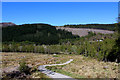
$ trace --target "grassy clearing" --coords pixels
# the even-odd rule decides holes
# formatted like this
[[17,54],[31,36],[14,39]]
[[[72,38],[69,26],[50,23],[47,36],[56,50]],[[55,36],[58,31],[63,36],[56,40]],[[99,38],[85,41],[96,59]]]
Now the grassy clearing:
[[19,66],[19,62],[23,59],[25,59],[26,63],[30,66],[32,67],[35,66],[49,64],[61,63],[66,61],[70,59],[68,58],[69,59],[64,59],[66,58],[61,55],[59,56],[57,55],[53,56],[55,55],[46,54],[32,53],[1,53],[2,59],[2,63],[3,61],[2,66],[3,68],[11,66]]
[[63,56],[70,59],[71,58],[75,60],[69,64],[65,65],[66,66],[61,66],[47,67],[47,68],[52,70],[53,71],[64,74],[70,76],[74,78],[83,78],[81,77],[86,78],[117,78],[118,76],[118,64],[114,62],[108,62],[98,61],[95,59],[91,59],[93,58],[86,57],[79,55],[67,55]]
[[[24,58],[25,59],[27,64],[33,67],[38,67],[39,65],[54,64],[58,64],[63,63],[71,59],[73,59],[73,61],[71,63],[64,66],[57,66],[50,69],[60,73],[76,78],[82,78],[80,77],[91,78],[117,78],[118,76],[118,64],[114,62],[108,62],[98,61],[95,59],[90,58],[88,57],[89,58],[79,55],[63,55],[65,54],[57,55],[44,54],[30,53],[2,53],[3,62],[4,68],[8,67],[9,66],[17,66],[19,62],[20,61]],[[8,61],[10,62],[7,62]]]

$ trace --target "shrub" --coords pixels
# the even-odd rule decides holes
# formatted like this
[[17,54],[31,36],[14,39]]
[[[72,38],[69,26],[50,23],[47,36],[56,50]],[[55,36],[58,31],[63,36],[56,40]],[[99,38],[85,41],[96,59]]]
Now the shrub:
[[19,71],[25,73],[26,74],[30,74],[30,69],[26,64],[25,60],[23,60],[18,64],[20,64],[19,69]]

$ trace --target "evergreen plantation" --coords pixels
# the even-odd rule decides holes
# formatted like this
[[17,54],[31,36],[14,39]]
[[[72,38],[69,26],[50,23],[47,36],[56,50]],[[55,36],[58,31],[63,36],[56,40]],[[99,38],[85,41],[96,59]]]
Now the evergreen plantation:
[[73,33],[62,30],[58,29],[60,30],[55,30],[57,29],[53,26],[46,24],[25,24],[23,25],[19,25],[13,26],[3,27],[2,30],[2,42],[8,42],[12,41],[17,42],[27,41],[36,43],[37,44],[56,44],[60,41],[58,40],[64,39],[68,39],[77,38],[79,37],[71,34]]

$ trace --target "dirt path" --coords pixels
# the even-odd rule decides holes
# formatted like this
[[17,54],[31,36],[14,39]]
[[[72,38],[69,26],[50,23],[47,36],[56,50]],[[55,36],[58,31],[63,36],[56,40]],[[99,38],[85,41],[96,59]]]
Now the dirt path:
[[[44,67],[49,66],[51,66],[64,65],[68,64],[74,60],[72,59],[70,59],[70,60],[64,63],[60,64],[56,64],[46,65],[42,65],[37,68],[41,71],[39,72],[41,72],[52,78],[55,78],[53,80],[59,80],[59,79],[62,80],[59,78],[61,78],[65,80],[76,80],[78,79],[74,79],[71,77],[58,73],[48,70]],[[2,72],[6,72],[9,73],[7,72],[17,71],[18,70],[18,66],[14,67],[16,66],[10,66],[8,67],[7,67],[3,69],[2,68]],[[56,79],[56,78],[57,78],[57,79]]]
[[[57,78],[57,80],[59,80],[58,78],[64,78],[65,80],[67,80],[68,77],[68,80],[70,79],[70,80],[77,80],[77,79],[73,79],[74,78],[58,73],[46,69],[45,67],[47,66],[57,66],[57,65],[65,65],[65,64],[68,64],[73,61],[73,59],[70,59],[70,60],[62,64],[51,64],[51,65],[43,65],[38,67],[39,70],[40,70],[40,72],[41,72],[52,78]],[[66,78],[66,79],[65,78]]]

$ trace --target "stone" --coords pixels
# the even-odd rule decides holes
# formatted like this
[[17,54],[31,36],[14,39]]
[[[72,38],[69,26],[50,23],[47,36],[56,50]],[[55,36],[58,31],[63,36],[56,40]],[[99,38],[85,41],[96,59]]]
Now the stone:
[[104,66],[103,69],[108,69],[108,66]]

